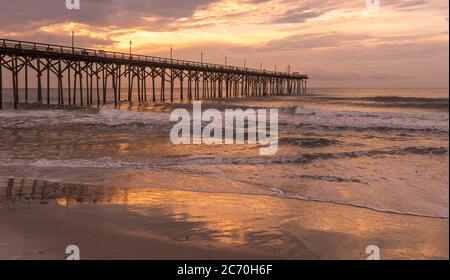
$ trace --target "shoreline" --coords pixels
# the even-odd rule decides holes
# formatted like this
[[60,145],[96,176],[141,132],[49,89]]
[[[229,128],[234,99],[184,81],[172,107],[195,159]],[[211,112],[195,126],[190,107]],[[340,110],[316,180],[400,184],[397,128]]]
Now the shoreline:
[[64,259],[65,246],[80,244],[81,259],[365,259],[365,247],[374,244],[380,247],[382,259],[448,259],[448,219],[418,217],[384,213],[348,206],[309,201],[291,200],[263,195],[220,193],[202,193],[185,191],[133,188],[115,191],[111,188],[76,186],[65,187],[60,183],[61,191],[49,191],[41,196],[30,199],[16,193],[7,198],[2,190],[0,224],[0,259]]

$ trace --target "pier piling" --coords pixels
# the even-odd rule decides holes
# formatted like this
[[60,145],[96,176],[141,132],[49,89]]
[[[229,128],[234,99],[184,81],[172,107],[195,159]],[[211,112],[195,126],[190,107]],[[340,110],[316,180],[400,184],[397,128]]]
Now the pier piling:
[[[0,109],[4,108],[5,95],[4,87],[5,83],[3,75],[5,70],[10,72],[13,96],[12,102],[16,110],[19,106],[20,101],[29,102],[29,79],[30,71],[36,73],[36,100],[42,104],[42,75],[46,77],[46,104],[51,104],[57,98],[57,105],[82,106],[92,106],[94,102],[93,92],[95,85],[97,106],[111,102],[117,107],[122,101],[121,94],[122,78],[128,79],[128,91],[127,102],[131,103],[136,97],[133,92],[134,80],[137,84],[137,99],[138,103],[147,102],[147,78],[151,84],[151,102],[157,102],[156,94],[156,84],[160,81],[160,93],[159,102],[166,102],[166,82],[170,87],[170,102],[175,102],[177,98],[181,101],[185,99],[194,100],[213,98],[240,98],[255,96],[266,96],[286,94],[305,94],[308,76],[303,74],[286,72],[278,72],[197,62],[103,51],[30,42],[0,39]],[[19,88],[19,77],[23,76],[24,88]],[[56,84],[56,96],[53,100],[52,84]],[[178,97],[174,92],[177,85],[179,85]],[[112,96],[108,96],[108,90],[113,92]],[[21,96],[22,90],[25,96]],[[100,86],[102,91],[100,95]]]

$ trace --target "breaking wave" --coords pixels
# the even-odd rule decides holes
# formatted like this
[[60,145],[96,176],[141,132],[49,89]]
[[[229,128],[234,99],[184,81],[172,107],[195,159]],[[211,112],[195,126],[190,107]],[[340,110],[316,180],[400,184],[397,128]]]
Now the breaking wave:
[[94,160],[86,159],[37,159],[33,160],[25,159],[0,159],[0,166],[21,166],[40,167],[44,168],[48,167],[65,168],[113,168],[153,169],[163,166],[202,165],[251,164],[307,164],[319,160],[339,159],[363,157],[372,157],[382,155],[405,155],[409,154],[422,155],[434,155],[436,156],[448,154],[448,149],[444,147],[404,147],[406,148],[384,149],[377,149],[366,151],[357,151],[330,153],[312,153],[293,156],[265,157],[218,158],[201,157],[197,158],[193,157],[186,157],[181,162],[178,158],[170,157],[153,158],[148,161],[136,161],[132,162],[116,160],[112,158],[108,157],[99,158]]
[[0,112],[0,128],[30,128],[44,126],[48,127],[61,126],[85,125],[98,126],[109,126],[113,127],[120,126],[149,126],[170,123],[169,114],[162,112],[138,112],[104,107],[98,110],[90,109],[64,110],[29,110],[7,111]]
[[449,132],[449,118],[448,114],[416,113],[399,113],[377,112],[345,111],[338,111],[329,109],[315,108],[310,108],[299,106],[287,107],[279,111],[286,114],[280,114],[280,125],[288,125],[312,127],[321,127],[333,129],[359,129],[382,130],[404,130]]
[[[399,113],[348,111],[338,111],[320,108],[310,108],[294,105],[292,106],[278,107],[279,113],[279,122],[281,126],[308,127],[334,129],[391,130],[403,130],[449,132],[449,119],[448,114],[416,113]],[[21,128],[75,126],[134,127],[149,127],[163,125],[170,125],[170,112],[150,111],[135,111],[124,109],[116,109],[109,107],[104,107],[100,109],[38,109],[11,111],[0,111],[0,128]]]

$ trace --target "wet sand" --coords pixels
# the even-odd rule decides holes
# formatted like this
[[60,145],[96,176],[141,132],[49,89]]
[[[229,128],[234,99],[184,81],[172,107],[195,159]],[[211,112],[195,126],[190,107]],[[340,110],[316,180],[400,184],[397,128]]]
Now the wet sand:
[[384,213],[356,207],[319,202],[305,201],[253,194],[207,193],[173,190],[165,190],[138,188],[115,188],[70,184],[59,184],[41,181],[8,180],[0,189],[0,259],[64,259],[66,246],[74,244],[80,247],[82,259],[366,259],[365,248],[370,245],[376,245],[381,249],[381,259],[448,259],[449,247],[448,243],[449,229],[448,219]]
[[4,212],[5,216],[0,219],[0,225],[2,229],[0,236],[0,259],[21,260],[62,260],[66,258],[65,251],[68,245],[79,245],[81,259],[104,260],[127,259],[131,260],[146,259],[162,260],[173,259],[266,259],[271,257],[264,254],[236,250],[207,248],[194,245],[187,242],[177,242],[156,236],[142,236],[128,232],[115,231],[113,227],[119,227],[125,223],[129,223],[125,217],[117,218],[113,217],[109,222],[102,221],[107,214],[101,209],[102,215],[97,215],[98,209],[80,213],[67,213],[46,207],[37,209],[29,210],[23,209]]

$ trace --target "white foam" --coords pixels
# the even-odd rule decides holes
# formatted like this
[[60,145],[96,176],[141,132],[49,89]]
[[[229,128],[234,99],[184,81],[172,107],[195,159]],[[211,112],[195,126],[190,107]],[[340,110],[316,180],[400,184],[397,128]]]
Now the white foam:
[[104,107],[97,112],[91,112],[84,110],[28,110],[6,111],[0,111],[0,127],[7,128],[30,128],[38,126],[53,126],[76,125],[95,125],[116,126],[137,124],[146,125],[170,123],[169,114],[162,112],[137,112]]
[[[400,113],[378,112],[345,111],[341,111],[319,108],[307,108],[298,106],[294,113],[280,114],[279,118],[281,123],[299,125],[333,127],[362,128],[382,128],[403,129],[426,130],[433,130],[445,132],[449,132],[449,118],[448,114],[416,113]],[[293,112],[290,108],[287,112]]]

